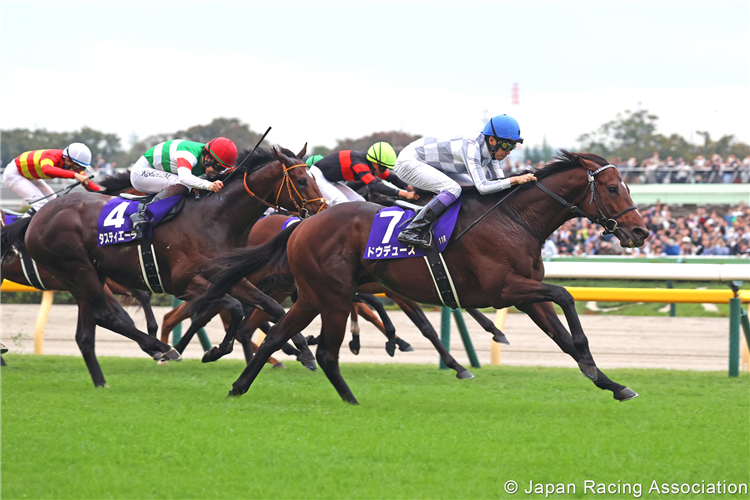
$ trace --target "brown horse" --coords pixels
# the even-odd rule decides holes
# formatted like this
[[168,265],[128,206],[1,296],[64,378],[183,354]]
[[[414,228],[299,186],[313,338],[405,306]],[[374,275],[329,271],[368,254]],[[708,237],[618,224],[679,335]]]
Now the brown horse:
[[[374,304],[369,300],[370,294],[383,293],[400,307],[421,332],[433,345],[438,352],[446,366],[456,371],[457,379],[470,379],[474,376],[453,358],[441,343],[439,337],[418,303],[400,296],[377,283],[369,283],[359,286],[357,297],[374,306],[379,304],[378,299],[374,298],[378,303]],[[248,245],[250,247],[262,245],[270,240],[280,232],[284,224],[290,217],[286,215],[275,214],[263,218],[255,224],[249,236]],[[250,339],[255,329],[269,318],[265,311],[254,310],[242,323],[238,337],[242,339],[243,345]],[[492,321],[475,308],[466,310],[487,331],[492,334],[495,341],[505,344],[509,343],[502,332],[495,327]],[[275,281],[278,285],[273,292],[266,290],[280,303],[296,289],[290,270],[285,269],[290,275],[282,280],[277,274]],[[392,323],[383,310],[381,316],[386,323],[381,331],[387,336],[386,351],[392,356],[399,342]],[[176,310],[169,313],[169,323],[165,320],[162,325],[162,341],[166,341],[164,334],[165,324],[172,325],[189,317],[189,303],[182,303],[179,316]],[[181,341],[186,346],[194,332],[203,325],[198,324],[190,328]],[[356,344],[350,343],[350,349],[358,351]],[[367,314],[362,308],[357,310]],[[260,287],[261,283],[254,283]],[[182,351],[179,344],[177,348]]]
[[[246,174],[226,181],[224,189],[212,196],[205,195],[199,200],[189,197],[179,215],[158,227],[153,238],[158,267],[165,292],[187,300],[207,283],[199,272],[207,259],[228,249],[244,247],[250,229],[270,204],[302,212],[302,216],[319,211],[326,204],[305,164],[289,150],[259,149],[243,163],[248,155],[247,151],[236,160]],[[123,322],[115,311],[115,306],[106,300],[103,284],[105,276],[131,288],[144,290],[149,289],[140,271],[137,242],[97,247],[97,218],[108,198],[86,193],[68,195],[49,202],[23,227],[20,220],[2,231],[2,244],[25,246],[33,258],[61,281],[77,300],[79,308],[77,339],[95,385],[103,386],[105,382],[94,353],[94,329],[97,324],[136,341],[144,351],[159,359],[178,359],[181,354],[169,346]],[[233,314],[233,331],[243,316],[241,303],[268,311],[278,320],[285,312],[276,302],[245,281],[241,283],[219,302]],[[302,348],[308,349],[302,338]]]
[[[612,381],[596,366],[575,309],[574,298],[562,287],[543,283],[544,269],[541,253],[543,242],[562,224],[573,217],[584,216],[605,227],[606,232],[614,234],[624,246],[641,246],[648,234],[617,169],[595,154],[564,152],[536,173],[538,181],[487,196],[465,193],[456,228],[457,237],[451,240],[443,255],[463,307],[491,307],[498,309],[514,306],[525,312],[565,352],[574,358],[583,374],[599,388],[612,391],[615,399],[622,401],[638,396],[636,392]],[[229,396],[245,394],[267,359],[290,335],[306,327],[318,313],[322,317],[323,335],[316,354],[317,360],[344,401],[356,404],[356,399],[341,375],[338,364],[338,352],[343,339],[349,304],[360,283],[375,280],[399,294],[422,303],[440,304],[441,300],[425,263],[418,259],[364,260],[363,256],[372,222],[380,207],[365,202],[334,207],[319,215],[285,230],[263,246],[238,251],[216,262],[225,269],[213,277],[211,290],[196,302],[197,308],[224,294],[238,278],[260,271],[267,274],[288,263],[297,282],[299,298],[289,312],[270,332],[254,358],[234,384]],[[558,304],[564,311],[571,333],[567,331],[556,315],[552,303]]]

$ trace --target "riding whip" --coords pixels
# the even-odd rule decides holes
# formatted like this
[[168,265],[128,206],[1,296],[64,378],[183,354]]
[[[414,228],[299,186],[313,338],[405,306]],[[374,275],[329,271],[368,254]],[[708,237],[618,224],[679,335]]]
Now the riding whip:
[[[232,172],[231,171],[227,177],[222,181],[226,183],[240,168],[244,163],[257,149],[261,144],[267,135],[270,131],[272,127],[269,126],[258,142],[253,149]],[[207,195],[209,196],[214,193],[211,192]]]

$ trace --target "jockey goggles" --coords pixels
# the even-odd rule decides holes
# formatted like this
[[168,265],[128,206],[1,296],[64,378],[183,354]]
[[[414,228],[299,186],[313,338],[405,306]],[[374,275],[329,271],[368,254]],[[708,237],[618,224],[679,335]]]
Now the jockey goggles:
[[512,141],[502,140],[497,142],[500,149],[504,151],[510,151],[514,150],[517,145],[517,143]]

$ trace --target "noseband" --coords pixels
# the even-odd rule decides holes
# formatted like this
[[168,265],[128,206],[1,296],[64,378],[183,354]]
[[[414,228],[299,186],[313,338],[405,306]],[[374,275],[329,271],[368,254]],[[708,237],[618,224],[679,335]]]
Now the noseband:
[[[319,201],[323,202],[316,213],[320,212],[325,205],[325,198],[318,198],[310,200],[306,200],[300,193],[289,175],[289,171],[299,167],[308,167],[305,163],[295,165],[288,167],[282,163],[283,171],[283,179],[276,197],[275,204],[268,203],[263,199],[259,197],[250,190],[247,184],[247,171],[243,180],[246,191],[252,196],[268,207],[281,211],[282,209],[278,203],[284,186],[287,187],[288,194],[298,212],[290,212],[294,215],[298,215],[301,218],[306,218],[310,215],[310,211],[304,207],[308,204]],[[297,203],[297,199],[292,192],[292,188],[301,202],[301,206]]]
[[[595,181],[595,176],[601,172],[609,168],[616,168],[614,165],[608,164],[592,172],[587,171],[588,177],[588,185],[579,202],[575,205],[568,202],[549,190],[537,181],[535,185],[544,192],[568,208],[579,217],[585,217],[593,223],[600,225],[605,229],[602,235],[613,234],[618,228],[617,219],[630,211],[638,209],[633,205],[613,215],[602,201],[601,206],[599,200],[602,196]],[[591,216],[579,208],[589,191],[591,191],[589,203],[595,205],[599,216]]]

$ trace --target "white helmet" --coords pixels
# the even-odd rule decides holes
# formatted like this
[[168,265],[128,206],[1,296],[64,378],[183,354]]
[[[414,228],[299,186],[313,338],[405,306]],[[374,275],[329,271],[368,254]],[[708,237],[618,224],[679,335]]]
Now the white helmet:
[[89,168],[92,156],[90,149],[84,143],[72,143],[63,151],[63,156],[68,158],[78,165],[85,168]]

